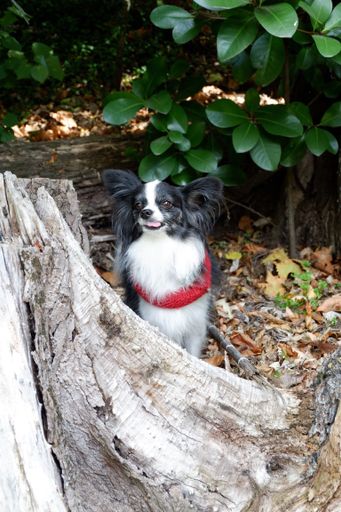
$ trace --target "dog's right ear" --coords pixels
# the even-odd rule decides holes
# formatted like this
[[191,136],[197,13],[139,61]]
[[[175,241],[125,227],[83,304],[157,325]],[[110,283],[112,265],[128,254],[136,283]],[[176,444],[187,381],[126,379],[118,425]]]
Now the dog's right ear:
[[116,199],[121,199],[123,200],[128,197],[133,193],[141,186],[141,182],[133,172],[120,170],[106,169],[102,174],[102,180],[106,188],[112,196]]

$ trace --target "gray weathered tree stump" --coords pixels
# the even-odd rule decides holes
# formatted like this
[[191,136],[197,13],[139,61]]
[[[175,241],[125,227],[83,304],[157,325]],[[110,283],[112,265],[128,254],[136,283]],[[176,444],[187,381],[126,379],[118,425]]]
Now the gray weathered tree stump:
[[[0,360],[1,426],[0,509],[9,512],[132,512],[205,511],[304,512],[339,511],[341,504],[340,466],[341,442],[341,413],[339,409],[323,447],[308,437],[311,420],[302,401],[289,392],[278,392],[208,365],[193,358],[138,317],[123,304],[118,296],[96,273],[82,247],[87,249],[87,242],[76,205],[76,198],[68,181],[22,180],[8,173],[0,177],[0,295],[1,349]],[[67,224],[61,212],[68,216]]]

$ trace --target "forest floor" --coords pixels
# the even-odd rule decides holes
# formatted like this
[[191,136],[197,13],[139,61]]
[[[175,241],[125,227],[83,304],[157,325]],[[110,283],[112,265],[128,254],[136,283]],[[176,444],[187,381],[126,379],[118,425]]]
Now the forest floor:
[[[326,356],[341,346],[341,294],[340,265],[334,262],[330,248],[311,249],[305,247],[300,254],[300,260],[290,260],[284,248],[268,249],[265,233],[272,219],[260,218],[256,221],[245,215],[240,218],[237,232],[229,233],[226,221],[210,242],[212,251],[218,260],[222,271],[221,291],[216,302],[216,324],[222,332],[244,356],[248,357],[260,374],[266,377],[278,387],[291,388],[303,392],[311,387]],[[102,119],[102,110],[95,97],[64,94],[60,94],[59,102],[35,107],[14,130],[16,138],[34,142],[74,137],[85,137],[92,134],[101,135],[116,133],[124,135],[134,134],[145,131],[148,121],[148,111],[140,110],[135,119],[123,128],[108,126]],[[111,271],[112,263],[110,254],[113,248],[113,243],[104,243],[100,254],[93,254],[96,268],[102,277],[121,293],[116,277]],[[229,371],[240,372],[234,362],[229,360],[216,341],[210,340],[202,358],[209,363]],[[228,95],[212,86],[209,90],[203,90],[197,100],[203,103],[219,97],[228,97],[238,103],[244,102],[243,95],[233,94]],[[262,100],[265,104],[272,101],[265,96]]]

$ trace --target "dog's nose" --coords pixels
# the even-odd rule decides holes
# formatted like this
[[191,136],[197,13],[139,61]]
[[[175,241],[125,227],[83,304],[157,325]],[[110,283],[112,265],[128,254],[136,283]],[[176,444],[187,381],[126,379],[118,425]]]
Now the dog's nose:
[[150,217],[153,213],[154,212],[150,209],[149,209],[146,208],[141,211],[141,217],[144,219],[146,219]]

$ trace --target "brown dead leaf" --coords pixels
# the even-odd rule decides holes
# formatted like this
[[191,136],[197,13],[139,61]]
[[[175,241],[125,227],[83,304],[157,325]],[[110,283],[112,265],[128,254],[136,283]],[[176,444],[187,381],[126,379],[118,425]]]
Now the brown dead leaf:
[[271,271],[267,271],[266,278],[266,283],[259,283],[259,285],[263,290],[266,295],[271,298],[273,298],[277,296],[278,295],[282,295],[285,293],[285,289],[283,285],[283,280],[280,276],[276,275],[273,275]]
[[104,271],[101,269],[97,267],[95,267],[97,272],[102,278],[103,279],[113,287],[115,287],[119,285],[120,284],[120,280],[119,275],[115,272],[111,271],[113,272]]
[[281,295],[285,293],[283,285],[290,274],[302,272],[299,264],[289,258],[285,251],[281,247],[274,250],[265,258],[261,261],[267,266],[266,283],[262,285],[264,292],[267,296],[272,298],[279,294]]
[[205,363],[206,361],[207,363],[217,367],[221,367],[225,361],[225,358],[223,354],[217,354],[207,359],[205,359]]
[[261,353],[262,349],[254,343],[250,336],[245,333],[241,332],[233,332],[230,337],[233,344],[239,347],[240,347],[245,355],[245,351],[246,347],[250,349],[252,353],[248,353],[248,355],[257,355]]
[[238,224],[238,228],[242,231],[246,232],[250,232],[252,233],[254,231],[252,219],[248,216],[245,215],[241,217]]
[[331,247],[323,247],[312,252],[311,259],[313,266],[329,274],[333,274],[334,270],[334,266],[332,262],[333,257],[332,256],[332,251]]
[[250,242],[250,243],[245,244],[243,247],[243,251],[248,254],[253,255],[261,254],[266,252],[266,248],[260,245],[253,243]]
[[318,312],[325,312],[334,311],[338,312],[341,311],[341,294],[337,294],[330,297],[323,301],[323,302],[317,309]]
[[298,354],[292,347],[285,343],[281,343],[278,343],[278,347],[283,351],[286,357],[290,357],[295,358],[299,355]]
[[51,117],[63,126],[69,129],[76,128],[77,124],[73,117],[73,113],[66,111],[60,110],[56,112],[50,112],[50,117]]

